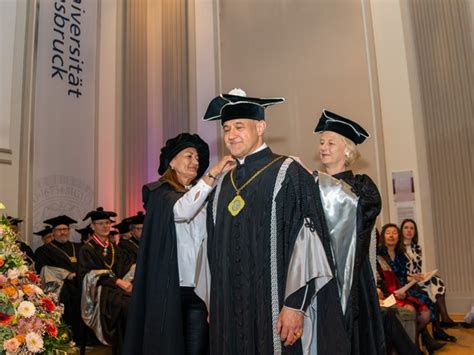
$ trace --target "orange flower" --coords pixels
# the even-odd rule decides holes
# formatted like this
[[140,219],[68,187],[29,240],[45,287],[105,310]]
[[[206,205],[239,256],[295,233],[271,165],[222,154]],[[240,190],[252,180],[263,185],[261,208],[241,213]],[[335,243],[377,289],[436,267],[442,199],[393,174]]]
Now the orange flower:
[[23,344],[25,341],[25,337],[23,335],[19,334],[15,336],[15,337],[20,344]]
[[14,297],[17,293],[17,292],[16,288],[12,286],[9,286],[5,288],[4,287],[3,292],[9,297]]
[[0,258],[0,267],[2,267],[5,263],[4,259],[1,257]]
[[10,281],[12,285],[16,285],[15,286],[19,284],[19,280],[15,278],[16,279],[13,279]]
[[41,300],[41,305],[49,312],[53,312],[55,309],[55,305],[53,301],[48,298],[44,298],[42,299]]
[[35,294],[35,290],[30,284],[26,284],[22,286],[22,288],[23,292],[28,296],[33,296]]

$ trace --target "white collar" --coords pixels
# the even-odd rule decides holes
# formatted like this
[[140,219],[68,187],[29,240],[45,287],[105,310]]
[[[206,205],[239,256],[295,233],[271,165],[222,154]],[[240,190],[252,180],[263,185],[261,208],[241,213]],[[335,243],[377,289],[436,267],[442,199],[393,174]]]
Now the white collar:
[[244,164],[245,160],[246,157],[256,153],[263,150],[267,148],[266,142],[265,144],[264,142],[261,146],[251,153],[249,154],[245,157],[241,159],[237,159],[241,165]]

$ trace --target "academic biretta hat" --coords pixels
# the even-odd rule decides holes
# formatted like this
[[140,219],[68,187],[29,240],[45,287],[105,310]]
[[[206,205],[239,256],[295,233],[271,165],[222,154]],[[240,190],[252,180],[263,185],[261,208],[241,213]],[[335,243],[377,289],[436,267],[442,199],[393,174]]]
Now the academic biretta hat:
[[52,233],[53,230],[52,229],[50,226],[45,226],[45,228],[37,232],[32,233],[35,235],[41,236],[42,238],[51,233]]
[[69,226],[71,224],[77,223],[77,221],[73,219],[66,215],[61,215],[56,217],[48,219],[43,221],[43,223],[51,225],[51,228],[54,228],[59,225],[67,225]]
[[83,222],[84,221],[89,218],[91,218],[91,221],[102,220],[107,219],[112,221],[111,218],[117,216],[116,212],[110,211],[104,211],[103,207],[98,207],[97,209],[90,212],[83,218]]
[[365,139],[369,137],[369,133],[357,123],[349,119],[336,114],[327,110],[323,110],[322,114],[316,127],[314,131],[315,132],[331,131],[339,134],[351,140],[356,144],[361,144]]
[[7,219],[10,224],[10,225],[14,226],[18,226],[19,222],[20,223],[24,221],[22,219],[10,216],[7,216]]
[[82,236],[86,236],[92,234],[94,232],[90,226],[90,224],[85,227],[81,229],[74,229]]
[[135,224],[133,225],[142,224],[144,223],[145,214],[141,211],[139,211],[136,216],[129,217],[124,220],[125,221],[129,224]]
[[281,103],[286,100],[283,98],[263,98],[247,97],[245,92],[240,89],[233,89],[227,94],[222,94],[218,96],[211,101],[203,118],[204,121],[221,120],[221,124],[223,124],[227,121],[239,118],[251,119],[259,121],[265,119],[265,108],[269,106]]
[[160,158],[160,164],[158,172],[162,176],[168,168],[173,158],[184,149],[192,147],[196,149],[199,157],[199,166],[197,174],[197,180],[201,177],[207,169],[209,165],[209,145],[196,134],[182,133],[166,141],[166,145],[161,149]]
[[129,227],[130,225],[126,218],[124,220],[117,224],[112,226],[113,228],[117,229],[120,234],[124,234],[129,232],[130,231]]

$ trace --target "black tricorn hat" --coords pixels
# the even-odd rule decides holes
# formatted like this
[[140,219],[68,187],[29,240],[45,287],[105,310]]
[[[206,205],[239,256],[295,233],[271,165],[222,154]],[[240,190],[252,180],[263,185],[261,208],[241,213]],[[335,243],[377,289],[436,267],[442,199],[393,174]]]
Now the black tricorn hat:
[[86,236],[94,233],[94,232],[90,226],[90,224],[85,227],[80,229],[74,229],[82,236]]
[[129,224],[135,224],[133,225],[142,224],[144,223],[145,214],[141,211],[140,211],[134,216],[132,216],[127,218],[122,221],[122,223],[125,222]]
[[32,233],[35,235],[41,236],[42,238],[49,234],[53,232],[51,226],[45,226],[45,228],[37,232]]
[[70,224],[77,223],[77,221],[73,219],[66,215],[61,215],[56,217],[48,219],[43,221],[43,223],[51,225],[52,228],[54,228],[59,225],[67,225],[69,226]]
[[173,158],[184,149],[192,147],[197,150],[199,158],[199,166],[196,179],[199,179],[207,169],[209,165],[209,145],[196,134],[182,133],[166,141],[166,145],[161,149],[160,160],[160,165],[158,171],[160,175],[164,174]]
[[130,224],[126,218],[119,223],[112,226],[113,228],[117,229],[120,234],[124,234],[129,232],[130,231],[129,226],[130,228]]
[[234,89],[228,94],[222,94],[213,99],[209,104],[203,119],[205,121],[221,120],[222,124],[227,121],[234,119],[241,118],[251,119],[259,121],[265,119],[265,107],[285,102],[285,98],[263,98],[247,97],[244,91],[240,89]]
[[111,217],[114,217],[118,215],[115,212],[111,211],[104,211],[103,207],[98,207],[97,209],[90,212],[83,218],[83,221],[91,217],[91,221],[101,220],[106,219],[111,220]]
[[336,114],[327,110],[323,110],[322,114],[316,127],[314,131],[315,133],[326,131],[331,131],[339,134],[351,140],[356,144],[362,143],[365,139],[369,137],[369,133],[365,129],[355,122],[349,119]]
[[23,220],[19,218],[10,216],[7,216],[7,219],[10,224],[10,225],[14,226],[18,226],[18,224],[23,222]]

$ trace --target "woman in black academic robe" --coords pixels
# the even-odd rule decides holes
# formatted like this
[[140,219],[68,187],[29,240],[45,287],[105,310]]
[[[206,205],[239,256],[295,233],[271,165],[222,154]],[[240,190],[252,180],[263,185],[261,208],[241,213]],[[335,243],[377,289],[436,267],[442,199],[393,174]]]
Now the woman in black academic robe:
[[[315,131],[321,134],[319,138],[319,154],[325,173],[314,173],[316,184],[315,192],[320,198],[315,199],[318,211],[325,211],[323,224],[329,238],[322,240],[333,271],[334,279],[319,296],[319,301],[324,302],[325,297],[329,303],[336,297],[341,305],[339,314],[335,314],[334,318],[342,321],[347,333],[340,336],[341,353],[356,354],[383,354],[385,350],[383,326],[372,267],[369,258],[371,235],[376,219],[381,209],[381,198],[376,185],[367,175],[356,175],[350,170],[350,166],[359,156],[356,145],[362,143],[369,134],[357,123],[328,111],[324,110]],[[325,307],[321,304],[319,316],[323,316]]]
[[166,355],[193,354],[206,354],[208,350],[208,330],[206,305],[194,292],[197,255],[200,245],[206,236],[206,211],[203,206],[217,176],[234,166],[232,157],[225,157],[209,170],[208,174],[202,177],[209,164],[209,146],[197,135],[183,133],[168,141],[161,151],[159,172],[162,176],[158,181],[144,186],[143,191],[143,200],[146,213],[134,280],[134,289],[129,312],[124,354],[162,354]]

